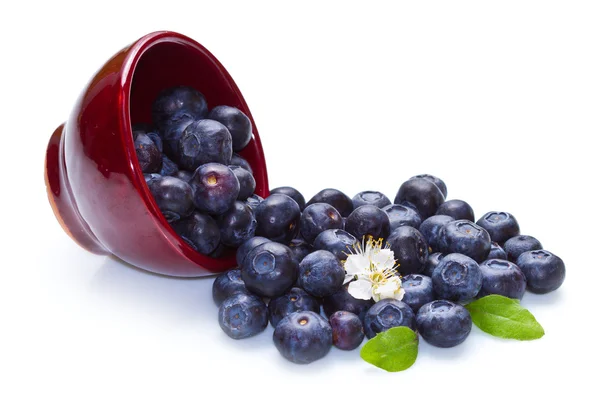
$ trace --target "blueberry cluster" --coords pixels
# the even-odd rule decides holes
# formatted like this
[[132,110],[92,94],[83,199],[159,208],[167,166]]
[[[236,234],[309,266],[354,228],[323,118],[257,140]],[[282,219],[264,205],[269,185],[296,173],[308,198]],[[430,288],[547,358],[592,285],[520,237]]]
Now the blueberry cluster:
[[[213,297],[219,308],[219,324],[226,334],[235,339],[248,337],[261,332],[271,323],[274,327],[273,340],[280,353],[294,363],[309,363],[325,356],[333,345],[344,350],[356,349],[366,336],[370,338],[393,327],[406,326],[418,332],[428,343],[440,347],[453,347],[464,341],[471,331],[471,315],[461,303],[490,294],[496,294],[520,300],[527,289],[534,293],[547,293],[561,286],[565,276],[565,266],[561,259],[543,248],[537,239],[520,234],[520,226],[513,215],[498,211],[486,213],[476,223],[472,207],[463,200],[446,200],[447,188],[443,181],[431,175],[417,175],[402,184],[393,203],[382,193],[373,191],[362,192],[351,198],[336,189],[324,189],[308,201],[294,188],[284,187],[271,190],[270,196],[256,204],[253,210],[257,220],[256,236],[245,241],[237,250],[238,267],[217,277],[213,286]],[[402,300],[385,298],[377,301],[354,298],[349,292],[344,265],[351,248],[365,239],[379,239],[393,251],[404,294]]]
[[252,139],[252,125],[250,119],[237,108],[221,105],[209,110],[204,95],[190,87],[181,86],[163,90],[152,104],[152,125],[139,124],[132,127],[134,143],[139,163],[151,193],[164,216],[181,238],[199,253],[216,257],[222,257],[255,235],[257,224],[253,208],[263,199],[254,193],[256,185],[249,163],[236,153],[244,149]]

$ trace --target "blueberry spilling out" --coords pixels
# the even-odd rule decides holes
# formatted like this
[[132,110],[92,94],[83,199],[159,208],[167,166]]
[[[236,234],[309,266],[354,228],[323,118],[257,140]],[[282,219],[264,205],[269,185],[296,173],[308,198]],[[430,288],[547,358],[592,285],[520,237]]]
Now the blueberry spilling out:
[[416,316],[416,320],[419,333],[429,344],[439,347],[448,348],[456,346],[462,343],[471,332],[472,322],[469,312],[461,305],[445,300],[435,300],[421,307]]
[[328,322],[317,313],[310,311],[302,311],[289,314],[278,323],[273,334],[273,340],[276,347],[283,357],[297,364],[309,364],[325,356],[330,350],[333,342],[332,335],[332,329]]
[[518,257],[517,264],[524,274],[527,281],[527,289],[532,292],[538,294],[543,294],[551,292],[559,288],[563,283],[565,278],[566,270],[564,262],[557,256],[546,250],[534,250],[523,253]]
[[506,260],[499,259],[485,260],[480,266],[483,277],[482,287],[479,293],[479,298],[491,294],[496,294],[520,300],[524,295],[526,287],[526,277],[517,265]]
[[487,258],[488,260],[495,259],[500,259],[507,260],[507,255],[503,248],[496,242],[492,241],[491,246],[490,252]]
[[250,291],[260,296],[267,297],[274,297],[282,294],[293,285],[296,280],[298,273],[298,264],[294,258],[290,249],[285,245],[275,242],[268,242],[258,246],[253,249],[246,255],[241,268],[242,272],[242,279]]
[[382,208],[392,203],[383,193],[376,191],[363,191],[354,196],[352,200],[354,209],[364,205],[373,205]]
[[424,220],[420,225],[419,230],[423,235],[428,243],[433,252],[439,252],[441,247],[440,238],[440,232],[443,227],[454,220],[452,217],[445,215],[434,215]]
[[229,168],[235,175],[239,183],[240,187],[237,199],[241,201],[245,201],[254,194],[256,186],[256,182],[254,178],[251,173],[247,170],[239,166],[235,165],[230,165]]
[[373,338],[376,334],[387,330],[393,327],[402,326],[406,326],[414,330],[416,329],[413,310],[406,303],[392,299],[382,299],[373,305],[367,312],[364,318],[364,327],[365,335],[369,338]]
[[410,226],[415,228],[419,228],[422,222],[420,215],[412,208],[401,205],[393,204],[389,204],[381,209],[388,215],[390,222],[390,228],[392,231],[397,228],[405,225]]
[[448,194],[446,184],[439,178],[435,176],[428,174],[422,174],[411,177],[410,179],[424,179],[429,181],[435,184],[442,193],[444,197],[445,198],[446,198]]
[[299,263],[309,254],[314,251],[312,246],[304,240],[300,238],[296,238],[291,241],[288,245],[291,250],[296,261]]
[[520,234],[520,228],[518,222],[512,214],[505,212],[492,211],[487,213],[477,221],[478,225],[487,230],[492,240],[500,244],[504,244],[509,239]]
[[399,263],[398,270],[401,275],[421,272],[424,268],[428,258],[429,253],[427,243],[423,235],[415,228],[408,226],[401,226],[394,230],[390,235],[387,241],[394,254],[395,259]]
[[346,311],[354,313],[362,320],[363,320],[366,313],[374,303],[374,301],[370,299],[369,300],[357,299],[348,293],[348,285],[344,285],[342,288],[332,295],[328,296],[323,299],[323,308],[326,315],[330,316],[337,311]]
[[508,260],[512,262],[517,262],[520,255],[528,251],[539,250],[543,249],[542,245],[539,240],[531,236],[525,235],[520,235],[511,238],[506,241],[503,248],[507,255]]
[[352,199],[342,192],[338,190],[330,188],[326,188],[319,192],[315,195],[308,201],[306,205],[308,206],[314,203],[327,203],[336,208],[339,213],[344,217],[348,217],[353,210],[354,209]]
[[218,221],[221,234],[221,242],[225,245],[236,248],[254,236],[257,223],[252,209],[242,202],[236,201],[230,209],[219,217]]
[[466,202],[462,200],[449,200],[441,204],[436,213],[436,215],[448,215],[456,220],[463,219],[473,222],[475,221],[474,216],[474,212],[471,206]]
[[322,232],[329,229],[340,229],[343,224],[341,215],[334,207],[329,204],[323,203],[315,203],[306,207],[304,211],[302,212],[300,220],[300,232],[305,240],[310,243],[313,243],[316,237]]
[[241,111],[237,108],[223,105],[212,108],[207,117],[209,119],[214,120],[225,126],[229,132],[232,139],[232,146],[234,151],[240,151],[244,149],[250,141],[252,137],[252,125],[250,119]]
[[219,323],[223,331],[230,337],[234,339],[241,339],[253,336],[263,331],[266,327],[268,323],[268,312],[267,307],[260,297],[243,293],[238,293],[225,299],[219,307],[218,318]]
[[315,240],[313,244],[314,248],[318,250],[325,250],[330,252],[336,256],[341,261],[345,260],[350,252],[350,250],[358,241],[352,234],[340,229],[329,229],[320,233]]
[[298,204],[301,211],[303,211],[306,205],[305,199],[303,195],[299,191],[292,187],[286,186],[275,188],[270,191],[270,194],[283,194],[288,196],[295,200]]
[[469,256],[477,262],[481,262],[487,258],[491,249],[491,240],[487,231],[481,227],[468,220],[457,220],[449,223],[440,229],[439,239],[440,251],[444,253],[460,253]]
[[298,225],[300,218],[300,210],[298,205],[293,199],[286,195],[280,194],[274,194],[261,201],[254,210],[258,224],[256,230],[256,234],[270,239],[277,242],[288,243],[298,234]]
[[362,322],[358,316],[350,312],[344,311],[338,311],[330,316],[329,320],[332,330],[333,345],[342,350],[352,350],[360,346],[364,338],[364,334]]
[[433,272],[441,260],[444,256],[444,254],[439,252],[437,252],[429,255],[426,263],[422,273],[427,276],[431,277],[433,274]]
[[319,314],[320,308],[320,304],[318,300],[304,291],[303,289],[296,287],[292,287],[289,291],[282,295],[271,300],[269,303],[268,307],[271,325],[272,324],[275,328],[281,320],[292,313],[302,311],[312,311]]
[[375,239],[381,238],[386,239],[390,232],[390,222],[386,213],[379,208],[373,205],[363,205],[354,210],[347,218],[345,226],[345,230],[361,241],[371,236]]
[[483,281],[483,276],[479,265],[471,258],[459,253],[452,253],[444,257],[440,262],[434,271],[432,277],[433,285],[436,298],[454,301],[465,301],[476,297],[482,287]]
[[400,204],[407,202],[413,205],[423,220],[435,214],[440,205],[444,202],[445,196],[437,185],[430,180],[423,178],[413,178],[403,183],[399,189],[394,201],[395,204]]
[[189,243],[197,251],[203,254],[208,254],[212,253],[219,247],[220,241],[220,231],[217,222],[211,217],[196,211],[189,217],[172,223],[173,229]]
[[215,303],[218,306],[226,299],[239,293],[246,294],[250,294],[241,278],[241,273],[240,269],[233,269],[221,274],[214,280],[212,288],[212,296]]
[[435,299],[433,288],[433,283],[431,278],[427,276],[418,274],[411,274],[406,276],[402,277],[402,287],[405,292],[402,301],[410,306],[415,313],[425,304],[430,302]]
[[317,250],[304,258],[299,266],[298,284],[310,294],[317,297],[323,297],[332,295],[342,288],[345,277],[345,272],[343,266],[335,255],[327,251],[322,250]]
[[241,267],[246,256],[253,249],[258,246],[265,243],[270,242],[270,240],[266,238],[262,237],[255,236],[247,240],[237,248],[236,257],[237,264]]

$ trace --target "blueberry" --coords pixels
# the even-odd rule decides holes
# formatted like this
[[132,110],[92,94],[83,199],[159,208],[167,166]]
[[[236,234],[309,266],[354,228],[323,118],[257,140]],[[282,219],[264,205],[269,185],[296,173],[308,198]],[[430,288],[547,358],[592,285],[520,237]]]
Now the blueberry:
[[402,226],[395,229],[389,236],[387,242],[394,253],[394,256],[399,265],[398,272],[403,275],[421,272],[424,268],[429,254],[427,242],[421,233],[415,228],[408,226]]
[[429,344],[439,347],[446,348],[457,346],[465,340],[471,331],[472,325],[472,320],[468,310],[461,305],[445,300],[435,300],[421,307],[416,316],[416,320],[419,333]]
[[173,176],[184,181],[185,182],[189,183],[190,182],[193,175],[191,172],[183,170],[178,170]]
[[302,311],[312,311],[318,313],[320,312],[320,304],[318,300],[304,291],[303,289],[296,287],[292,287],[289,291],[282,295],[271,300],[269,303],[268,307],[271,324],[275,327],[285,317],[295,312]]
[[162,163],[162,154],[151,139],[146,134],[138,134],[134,142],[135,149],[140,167],[143,173],[157,173],[160,171]]
[[312,244],[318,235],[325,230],[330,229],[340,229],[342,226],[342,218],[338,211],[332,206],[326,203],[315,203],[306,207],[304,211],[302,212],[300,220],[300,233],[306,241]]
[[394,201],[395,204],[401,204],[404,202],[409,202],[414,206],[423,220],[435,214],[440,205],[444,202],[444,196],[436,184],[426,179],[420,178],[415,178],[404,182],[399,189]]
[[221,124],[213,120],[204,119],[192,123],[187,126],[180,141],[179,141],[176,161],[181,168],[189,170],[195,170],[200,166],[209,163],[219,163],[225,165],[229,165],[231,161],[232,153],[231,137],[229,131]]
[[323,308],[326,315],[329,316],[338,311],[346,311],[355,313],[362,321],[367,311],[374,303],[372,299],[366,300],[355,298],[348,293],[348,284],[347,284],[334,294],[323,299]]
[[185,219],[174,222],[172,226],[177,233],[183,238],[192,243],[191,245],[194,249],[202,254],[209,254],[215,251],[219,245],[220,241],[220,233],[219,228],[215,220],[209,216],[200,213],[196,211],[193,215]]
[[220,123],[226,127],[229,131],[232,139],[233,149],[235,151],[240,151],[245,148],[252,138],[252,124],[249,118],[240,110],[234,107],[222,105],[213,108],[209,113],[207,117]]
[[208,112],[207,102],[201,93],[190,87],[184,86],[178,86],[161,91],[152,106],[152,120],[162,133],[181,121],[188,120],[196,120],[204,118]]
[[364,328],[365,334],[369,339],[374,337],[378,333],[386,331],[393,327],[406,326],[414,330],[416,329],[413,310],[405,303],[394,299],[382,299],[373,305],[366,313],[364,319]]
[[483,284],[478,296],[481,297],[492,294],[496,294],[515,299],[522,299],[526,288],[526,280],[525,276],[518,266],[506,260],[496,259],[487,260],[480,264],[480,268],[483,276]]
[[264,199],[258,195],[255,194],[251,196],[246,200],[246,204],[252,209],[255,210],[258,206]]
[[527,281],[527,289],[532,292],[538,294],[544,294],[558,289],[564,281],[566,272],[565,264],[559,257],[546,250],[532,250],[521,254],[517,260],[517,264],[523,272]]
[[136,128],[132,129],[133,133],[134,141],[140,135],[144,135],[148,137],[155,145],[160,152],[163,152],[163,142],[161,137],[155,130],[154,132],[151,127],[148,129],[142,129]]
[[338,311],[330,316],[329,320],[332,330],[333,345],[342,350],[352,350],[357,348],[362,343],[364,336],[363,326],[360,318],[356,315],[350,312],[344,311]]
[[445,255],[440,252],[436,252],[429,255],[423,271],[422,273],[426,275],[427,276],[432,276],[435,269],[441,260]]
[[256,183],[254,178],[250,172],[239,166],[235,165],[230,165],[229,167],[235,175],[240,185],[240,190],[238,196],[238,200],[242,201],[246,200],[253,195],[256,187]]
[[427,276],[418,274],[410,274],[401,278],[404,295],[402,299],[403,302],[410,306],[415,313],[419,310],[419,308],[425,304],[434,300],[433,282],[431,278]]
[[249,171],[252,175],[253,171],[249,163],[242,157],[238,154],[233,152],[231,160],[230,165],[238,166]]
[[439,178],[432,175],[426,174],[421,174],[419,175],[413,176],[413,177],[409,179],[424,179],[429,181],[435,184],[440,190],[445,198],[447,197],[447,188],[444,182]]
[[436,215],[448,215],[456,220],[463,219],[473,222],[475,221],[474,216],[474,212],[471,206],[466,202],[462,200],[455,199],[446,201],[440,205],[436,212]]
[[181,141],[184,136],[184,133],[187,127],[195,121],[189,118],[184,119],[176,122],[167,127],[163,134],[163,150],[165,154],[166,154],[175,161],[179,161],[179,145]]
[[419,228],[419,230],[423,235],[431,248],[433,252],[439,252],[441,248],[440,245],[440,230],[447,224],[455,220],[451,217],[446,215],[435,215],[430,217],[423,221]]
[[345,230],[356,237],[360,242],[365,237],[370,235],[375,239],[381,238],[386,239],[390,232],[390,222],[386,213],[379,208],[372,205],[363,205],[352,212],[347,218],[345,226]]
[[511,238],[506,241],[503,248],[507,255],[507,259],[512,262],[516,263],[519,256],[523,253],[528,251],[539,250],[543,250],[542,244],[535,238],[531,236],[524,235],[520,235]]
[[318,250],[304,257],[299,266],[298,284],[307,292],[314,296],[323,297],[332,295],[342,288],[345,277],[345,271],[342,265],[335,255],[325,250]]
[[145,181],[148,186],[150,186],[150,183],[159,179],[163,176],[157,173],[151,173],[149,174],[144,174]]
[[227,298],[239,293],[250,294],[241,278],[241,270],[236,268],[225,272],[216,277],[213,283],[212,290],[212,296],[215,303],[218,306]]
[[306,202],[304,197],[299,191],[292,187],[286,186],[278,187],[270,190],[270,194],[283,194],[288,196],[295,200],[298,204],[301,211],[305,209]]
[[392,203],[383,193],[376,191],[364,191],[355,195],[352,200],[354,209],[364,205],[373,205],[382,208]]
[[218,222],[221,234],[221,242],[230,247],[236,248],[254,236],[255,231],[257,224],[252,209],[245,204],[239,201],[235,201],[231,209],[219,217]]
[[159,208],[167,220],[171,222],[190,216],[194,210],[192,187],[187,183],[177,178],[165,176],[158,179],[153,180],[147,184]]
[[392,231],[397,228],[401,226],[407,225],[418,229],[421,224],[421,218],[417,212],[413,209],[402,205],[394,204],[389,204],[381,209],[387,214],[390,221],[390,228]]
[[256,247],[249,252],[246,256],[241,267],[242,273],[242,278],[248,289],[255,294],[266,297],[275,297],[282,294],[293,285],[296,280],[298,272],[298,263],[296,262],[290,249],[284,245],[276,242],[267,242]]
[[444,253],[460,253],[469,256],[477,262],[481,262],[487,258],[491,249],[491,240],[487,231],[481,227],[468,220],[456,220],[445,225],[440,231],[439,237],[440,251]]
[[322,232],[318,235],[313,244],[314,248],[318,250],[325,250],[330,252],[336,256],[341,261],[345,260],[352,247],[359,242],[354,236],[343,230],[339,229],[330,229]]
[[313,251],[313,247],[304,240],[300,238],[296,238],[289,243],[289,247],[292,251],[295,260],[299,263],[309,254]]
[[300,210],[298,205],[293,199],[286,195],[280,194],[273,194],[268,197],[255,208],[255,213],[258,224],[256,231],[257,235],[266,237],[274,241],[285,243],[289,242],[297,235],[300,216]]
[[235,174],[226,166],[216,163],[208,163],[199,167],[195,172],[190,182],[194,195],[194,203],[197,209],[208,214],[215,215],[223,214],[231,208],[238,197],[240,186]]
[[498,259],[507,260],[507,254],[499,244],[493,241],[492,240],[490,252],[487,258],[488,260],[493,259]]
[[268,311],[266,305],[259,297],[242,293],[238,293],[224,300],[219,308],[218,315],[219,324],[225,333],[230,337],[234,339],[241,339],[253,336],[263,331],[266,327],[268,323]]
[[501,212],[493,211],[487,213],[478,220],[477,224],[488,231],[492,240],[497,242],[502,245],[509,239],[520,234],[520,228],[518,223],[514,216],[506,212]]
[[475,297],[479,292],[482,286],[483,276],[478,264],[471,258],[459,253],[453,253],[444,257],[434,271],[432,277],[434,292],[438,299],[445,299],[453,301],[464,301]]
[[165,155],[163,153],[162,158],[162,166],[160,171],[160,175],[167,176],[171,176],[175,177],[179,170],[178,166]]
[[327,203],[331,205],[344,217],[348,217],[353,210],[353,204],[352,200],[347,195],[340,191],[332,188],[328,188],[322,190],[315,195],[307,202],[306,206],[310,205],[314,203]]
[[280,321],[275,329],[273,336],[273,340],[276,347],[283,357],[297,364],[308,364],[325,356],[331,348],[332,344],[332,330],[328,322],[317,313],[310,311],[294,312],[287,316]]
[[241,267],[246,256],[251,250],[260,245],[271,241],[268,239],[263,237],[259,237],[255,236],[247,240],[241,245],[238,248],[236,252],[236,258],[237,264]]

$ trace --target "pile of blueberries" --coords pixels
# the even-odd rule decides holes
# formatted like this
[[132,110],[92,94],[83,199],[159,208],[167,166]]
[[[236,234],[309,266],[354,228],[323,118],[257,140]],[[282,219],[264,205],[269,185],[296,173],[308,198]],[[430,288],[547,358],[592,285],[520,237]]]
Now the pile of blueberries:
[[[148,185],[164,215],[183,239],[200,253],[216,256],[235,248],[238,267],[222,274],[215,279],[212,290],[214,302],[219,306],[218,321],[224,332],[236,340],[259,334],[271,323],[274,328],[273,339],[278,351],[294,363],[310,363],[325,356],[333,345],[344,350],[356,349],[364,340],[396,326],[406,326],[418,332],[428,343],[440,347],[453,347],[464,341],[471,331],[472,321],[464,303],[491,293],[521,300],[526,289],[539,294],[551,292],[561,286],[565,277],[565,265],[561,259],[543,248],[537,239],[521,234],[517,219],[507,212],[489,212],[476,221],[472,207],[463,200],[448,200],[445,182],[431,175],[418,175],[401,184],[393,204],[383,193],[375,191],[360,192],[352,199],[339,190],[327,188],[319,192],[307,202],[299,191],[291,187],[274,188],[265,200],[253,194],[255,184],[249,164],[233,152],[243,149],[252,138],[252,123],[240,110],[220,105],[209,112],[203,95],[187,86],[162,91],[153,106],[153,127],[134,127],[134,136],[137,154]],[[405,293],[403,299],[362,300],[349,295],[344,263],[352,247],[369,239],[380,240],[393,251]]]

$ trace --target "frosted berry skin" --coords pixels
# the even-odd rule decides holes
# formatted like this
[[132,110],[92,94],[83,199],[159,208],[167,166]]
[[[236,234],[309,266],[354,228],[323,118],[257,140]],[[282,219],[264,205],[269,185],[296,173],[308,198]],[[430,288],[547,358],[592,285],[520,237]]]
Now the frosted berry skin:
[[354,209],[352,199],[342,192],[338,190],[330,188],[327,188],[322,190],[316,194],[307,202],[306,207],[314,203],[327,203],[331,205],[338,210],[339,213],[344,217],[348,217],[353,210]]
[[316,313],[311,311],[304,311],[290,314],[281,320],[276,327],[273,336],[273,340],[276,347],[283,357],[297,364],[309,364],[325,356],[330,351],[332,344],[332,329],[328,322],[322,317]]
[[325,230],[330,229],[338,229],[342,228],[343,224],[342,218],[340,214],[334,207],[329,204],[323,203],[314,203],[305,208],[301,215],[300,222],[300,233],[305,240],[309,243],[312,244],[318,235]]
[[291,250],[296,261],[299,263],[309,254],[313,252],[313,247],[304,240],[300,238],[296,238],[291,241],[288,246]]
[[398,272],[403,275],[421,272],[424,268],[429,254],[427,242],[421,233],[415,228],[408,226],[402,226],[395,229],[390,235],[387,240],[398,264]]
[[511,214],[506,212],[493,211],[485,214],[477,221],[477,225],[478,225],[487,230],[492,240],[500,244],[500,245],[504,244],[507,240],[520,234],[520,227],[515,217]]
[[353,296],[348,293],[348,283],[342,287],[342,288],[332,295],[324,298],[323,301],[323,310],[328,317],[337,311],[347,311],[356,314],[362,321],[367,311],[374,303],[373,299],[366,300],[354,298]]
[[447,197],[447,187],[445,183],[439,178],[435,176],[428,174],[421,174],[419,175],[413,176],[413,177],[409,179],[424,179],[429,181],[435,184],[440,190],[445,198]]
[[352,350],[357,348],[362,342],[365,336],[362,323],[359,317],[351,312],[343,311],[337,311],[328,318],[332,329],[332,333],[333,345],[342,350]]
[[292,287],[288,292],[270,301],[268,306],[270,323],[275,327],[285,317],[295,312],[302,311],[312,311],[318,314],[320,311],[320,304],[318,300],[304,291],[303,289],[296,287]]
[[258,204],[254,211],[258,223],[256,231],[256,235],[265,237],[277,242],[288,243],[297,235],[299,227],[300,211],[298,204],[293,199],[286,195],[280,194],[273,194],[268,197]]
[[258,195],[254,194],[247,199],[246,202],[247,205],[254,210],[258,207],[258,206],[264,199]]
[[252,138],[252,125],[250,119],[240,110],[234,107],[222,105],[213,108],[206,118],[217,121],[226,127],[230,133],[232,140],[232,146],[234,151],[240,151],[246,147]]
[[381,209],[387,214],[390,221],[390,228],[392,231],[397,228],[405,225],[413,227],[418,229],[422,222],[421,218],[417,211],[411,208],[401,205],[393,204],[389,204]]
[[452,253],[444,257],[440,262],[434,271],[432,277],[434,292],[438,299],[444,299],[452,301],[465,301],[476,297],[482,286],[483,280],[483,276],[478,264],[471,258],[459,253]]
[[347,218],[345,226],[345,230],[362,242],[363,236],[365,239],[371,236],[375,239],[381,238],[386,239],[390,232],[390,224],[388,216],[378,207],[371,205],[363,205],[354,210]]
[[241,270],[237,268],[228,271],[217,276],[212,285],[212,296],[215,303],[218,307],[227,298],[239,293],[250,294],[241,278]]
[[241,201],[245,201],[246,200],[253,195],[256,187],[256,182],[254,178],[250,172],[243,168],[239,166],[235,165],[230,165],[229,168],[235,175],[240,185],[240,190],[237,199]]
[[260,245],[272,241],[268,239],[263,237],[254,236],[246,241],[237,248],[236,255],[236,260],[237,264],[241,267],[246,256],[251,250]]
[[394,201],[395,204],[401,204],[406,201],[414,206],[423,220],[434,215],[439,207],[444,201],[444,196],[436,184],[424,178],[410,179],[402,184],[399,189]]
[[255,231],[257,224],[252,209],[248,207],[245,203],[239,201],[235,201],[231,209],[219,217],[218,222],[220,228],[221,238],[221,242],[229,247],[236,248],[254,236]]
[[423,271],[421,272],[425,275],[431,277],[433,273],[433,272],[441,260],[445,255],[443,253],[437,252],[429,255]]
[[406,326],[414,330],[416,329],[414,314],[411,308],[406,303],[393,299],[382,299],[373,305],[366,313],[364,319],[364,330],[365,334],[369,339],[381,332],[383,332],[393,327],[402,326]]
[[269,242],[260,245],[251,250],[246,256],[241,267],[242,273],[242,279],[250,291],[260,296],[267,297],[275,297],[281,295],[293,285],[296,280],[298,273],[298,263],[296,262],[290,249],[282,244],[274,242]]
[[493,241],[492,240],[490,252],[487,258],[489,260],[494,259],[498,259],[507,260],[507,254],[499,244]]
[[457,220],[447,224],[440,229],[439,239],[440,251],[444,253],[459,253],[469,256],[477,262],[481,262],[486,259],[491,249],[491,240],[487,231],[481,227],[468,220]]
[[480,264],[480,269],[482,273],[483,279],[482,287],[477,297],[483,297],[492,294],[496,294],[515,299],[522,299],[526,289],[526,277],[517,265],[506,260],[498,259],[487,260]]
[[238,166],[246,170],[252,174],[254,172],[253,171],[249,163],[242,157],[238,154],[233,152],[231,160],[230,165]]
[[171,160],[165,155],[163,153],[162,158],[162,166],[159,172],[160,175],[165,176],[174,176],[178,173],[179,169],[176,163]]
[[511,238],[506,241],[503,248],[507,255],[507,259],[512,262],[516,262],[520,255],[528,251],[539,250],[543,249],[542,245],[539,240],[531,236],[525,235],[520,235]]
[[517,260],[517,264],[523,272],[527,280],[527,289],[532,292],[538,294],[543,294],[551,292],[559,288],[565,280],[566,270],[564,262],[557,256],[546,250],[533,250],[521,254]]
[[153,122],[159,129],[159,131],[163,132],[176,125],[184,120],[198,120],[206,117],[208,110],[207,102],[202,94],[193,88],[185,86],[178,86],[161,91],[152,106],[152,118]]
[[259,297],[242,293],[239,293],[225,299],[220,305],[218,313],[218,322],[224,332],[230,337],[234,339],[244,339],[255,335],[263,331],[266,327],[268,323],[268,311],[266,305]]
[[354,209],[364,205],[373,205],[382,208],[392,203],[383,193],[376,191],[364,191],[355,195],[352,199]]
[[134,143],[135,149],[137,156],[138,162],[143,173],[157,173],[160,171],[162,164],[162,154],[151,139],[145,134],[137,134]]
[[336,256],[341,261],[346,260],[346,259],[352,248],[358,241],[353,235],[341,229],[330,229],[322,232],[318,235],[313,244],[314,248],[318,250],[325,250],[330,252]]
[[342,265],[335,255],[327,251],[322,250],[318,250],[305,257],[299,265],[298,284],[308,293],[317,297],[323,297],[332,295],[342,288],[345,277],[345,272]]
[[433,252],[440,252],[440,230],[447,224],[455,220],[451,217],[446,215],[434,215],[424,220],[420,225],[419,230],[423,235],[431,248]]
[[401,278],[402,283],[402,287],[405,293],[402,299],[403,302],[410,306],[415,313],[419,310],[421,306],[434,300],[433,282],[431,278],[427,276],[418,274],[411,274]]
[[239,183],[234,173],[226,166],[216,163],[209,163],[199,167],[195,172],[190,181],[190,185],[194,193],[194,203],[197,209],[206,214],[215,215],[223,214],[231,208],[236,200],[240,190]]
[[148,186],[158,206],[168,222],[173,222],[191,215],[194,211],[193,192],[191,187],[188,183],[173,177],[165,176],[149,181]]
[[181,141],[184,136],[184,133],[187,127],[195,121],[187,118],[179,121],[171,125],[162,133],[164,153],[168,155],[171,159],[177,162],[179,159],[180,152],[179,151],[179,145]]
[[472,319],[467,309],[460,305],[446,300],[436,300],[426,304],[420,308],[416,316],[416,321],[419,333],[425,341],[432,345],[443,348],[448,348],[456,346],[460,344],[467,338],[471,331],[472,327]]
[[176,232],[187,240],[194,249],[202,254],[209,254],[216,250],[220,242],[220,231],[218,225],[214,219],[209,216],[196,211],[189,217],[172,223],[172,226]]
[[178,152],[176,161],[181,168],[192,171],[196,169],[200,166],[209,163],[219,163],[225,165],[229,165],[232,157],[232,146],[231,135],[225,126],[213,120],[204,119],[194,122],[187,126],[181,139],[178,144]]
[[450,216],[456,220],[463,219],[473,222],[475,221],[474,212],[471,206],[466,202],[462,200],[455,199],[446,201],[442,204],[440,206],[436,212],[436,215],[446,215]]
[[286,186],[278,187],[270,190],[270,194],[283,194],[288,196],[295,200],[298,204],[301,211],[303,211],[306,205],[305,199],[303,195],[299,191],[292,187]]

